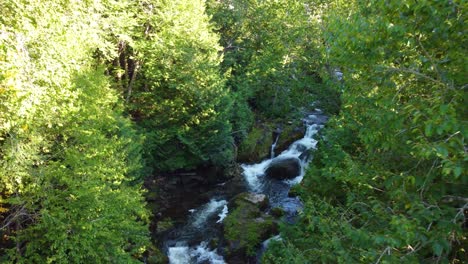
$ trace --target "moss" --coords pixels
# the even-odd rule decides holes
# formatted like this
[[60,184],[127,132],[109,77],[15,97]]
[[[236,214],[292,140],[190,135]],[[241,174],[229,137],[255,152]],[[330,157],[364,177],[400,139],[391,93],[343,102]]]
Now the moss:
[[158,222],[157,223],[157,232],[159,233],[164,232],[174,227],[173,221],[169,218],[165,218]]
[[217,248],[219,244],[219,239],[215,237],[216,238],[211,239],[209,243],[210,248]]
[[280,217],[284,216],[285,213],[283,209],[279,207],[274,207],[276,208],[272,208],[270,212],[272,216],[276,218],[280,218]]
[[255,161],[261,159],[269,154],[269,150],[273,140],[271,134],[271,129],[268,125],[261,127],[257,126],[253,127],[251,131],[248,134],[239,147],[238,156],[238,160],[243,161]]
[[276,224],[271,216],[264,215],[260,212],[259,208],[254,205],[240,199],[236,201],[237,208],[232,211],[224,221],[225,238],[228,240],[230,248],[230,253],[232,254],[236,252],[245,252],[246,255],[253,256],[256,254],[256,248],[260,245],[262,241],[268,237],[277,229]]
[[277,144],[277,149],[284,149],[288,148],[291,143],[303,137],[304,135],[305,129],[300,118],[296,118],[291,121],[286,122],[285,121],[283,126],[281,127],[283,128]]

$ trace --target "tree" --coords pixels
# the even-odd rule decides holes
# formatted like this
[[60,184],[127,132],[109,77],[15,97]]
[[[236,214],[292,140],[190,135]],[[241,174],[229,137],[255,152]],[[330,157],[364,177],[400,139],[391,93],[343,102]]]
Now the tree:
[[218,165],[223,164],[232,159],[232,144],[231,129],[227,115],[230,111],[231,100],[225,86],[224,76],[221,74],[219,66],[222,59],[219,54],[220,49],[217,36],[213,32],[204,8],[204,2],[198,1],[154,1],[145,8],[146,37],[136,41],[134,48],[137,59],[141,61],[141,75],[130,98],[129,110],[140,126],[146,131],[147,137],[146,147],[151,161],[155,161],[154,168],[160,171],[168,171],[178,169],[190,169],[202,165],[213,164]]
[[298,252],[304,252],[301,262],[346,262],[405,263],[447,262],[458,263],[467,256],[462,249],[466,247],[465,212],[467,206],[465,194],[467,160],[464,143],[467,131],[464,105],[466,78],[463,74],[466,64],[462,54],[466,53],[466,40],[463,36],[464,5],[456,1],[354,1],[342,6],[343,1],[331,1],[324,15],[327,51],[331,64],[339,67],[344,72],[344,81],[341,113],[330,122],[302,187],[305,206],[299,225],[285,229],[285,241],[276,254],[267,256],[267,261],[282,259]]
[[108,47],[112,45],[104,40],[106,35],[101,26],[107,24],[106,17],[99,11],[116,3],[108,2],[109,6],[102,6],[97,3],[52,1],[1,2],[2,14],[0,21],[0,61],[2,69],[0,76],[0,165],[1,223],[2,240],[1,244],[2,262],[21,263],[32,263],[135,262],[141,255],[148,243],[147,213],[137,177],[142,164],[140,157],[141,140],[129,120],[124,117],[116,93],[110,87],[110,80],[104,73],[104,68],[91,56],[98,48],[109,57]]
[[216,26],[216,30],[220,34],[224,57],[222,69],[229,73],[227,84],[234,99],[234,108],[230,118],[235,134],[236,142],[242,142],[252,127],[254,119],[290,118],[302,114],[301,109],[310,107],[310,103],[316,100],[325,101],[321,95],[324,89],[320,73],[323,69],[321,61],[321,40],[318,36],[319,24],[312,21],[309,17],[314,11],[314,7],[306,1],[285,1],[227,0],[225,1],[208,1],[207,10]]

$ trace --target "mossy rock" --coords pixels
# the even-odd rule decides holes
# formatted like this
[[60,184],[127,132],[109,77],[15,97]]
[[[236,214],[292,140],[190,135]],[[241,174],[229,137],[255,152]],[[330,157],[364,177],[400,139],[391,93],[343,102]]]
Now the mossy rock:
[[161,233],[169,230],[173,228],[174,227],[174,223],[173,223],[172,219],[168,218],[165,218],[157,222],[157,233]]
[[277,149],[276,153],[278,154],[281,151],[288,148],[293,142],[300,139],[304,137],[305,129],[305,128],[301,121],[295,120],[294,122],[290,122],[285,124],[282,131],[277,144]]
[[268,125],[264,125],[260,126],[258,125],[253,127],[246,137],[239,146],[237,159],[241,162],[254,162],[260,160],[265,157],[269,156],[271,146],[273,142],[272,136],[272,128]]
[[255,162],[265,158],[270,157],[271,146],[275,140],[275,136],[280,131],[279,140],[278,138],[277,146],[275,151],[276,155],[285,149],[293,142],[303,137],[304,133],[304,127],[300,119],[279,119],[258,121],[247,135],[240,145],[238,151],[237,160],[240,162]]
[[274,207],[276,208],[272,208],[270,212],[271,215],[276,218],[281,218],[285,213],[283,209],[279,207]]
[[234,208],[224,221],[224,236],[227,242],[228,249],[226,250],[228,263],[230,258],[237,258],[242,257],[247,258],[256,254],[256,250],[264,240],[278,232],[278,226],[273,217],[262,213],[259,204],[253,203],[247,199],[249,194],[243,193],[234,199],[233,203]]
[[150,201],[151,202],[156,201],[159,196],[157,192],[155,191],[150,191],[145,194],[146,201]]
[[263,194],[258,194],[247,192],[243,192],[234,197],[230,202],[229,208],[236,208],[240,206],[244,203],[246,202],[250,203],[255,206],[258,207],[259,211],[265,210],[268,206],[269,205],[269,201],[267,196]]
[[211,248],[217,248],[219,244],[219,240],[216,236],[215,238],[212,238],[209,242],[210,249]]

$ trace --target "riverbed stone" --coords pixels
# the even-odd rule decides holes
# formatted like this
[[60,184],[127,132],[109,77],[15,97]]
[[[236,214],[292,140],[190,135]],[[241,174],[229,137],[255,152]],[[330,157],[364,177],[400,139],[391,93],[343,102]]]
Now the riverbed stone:
[[267,196],[263,194],[248,193],[248,194],[243,195],[242,197],[244,200],[249,202],[257,206],[258,206],[259,209],[262,210],[266,209],[269,203]]
[[280,180],[289,179],[295,178],[296,177],[300,175],[301,171],[301,167],[300,162],[298,159],[294,158],[285,158],[283,159],[276,159],[271,162],[270,166],[266,169],[265,173],[268,177]]
[[306,150],[307,152],[307,147],[305,145],[301,144],[295,144],[295,147],[297,151],[304,153]]
[[278,232],[278,225],[272,216],[266,214],[262,211],[268,206],[268,198],[263,194],[258,194],[245,192],[238,195],[230,201],[230,212],[224,221],[224,237],[226,241],[226,246],[225,250],[227,263],[247,263],[244,261],[255,255],[257,249],[265,239]]

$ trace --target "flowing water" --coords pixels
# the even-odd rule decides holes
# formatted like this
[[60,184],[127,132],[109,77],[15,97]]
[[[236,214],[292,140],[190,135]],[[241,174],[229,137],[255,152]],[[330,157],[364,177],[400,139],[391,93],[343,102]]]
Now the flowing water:
[[196,209],[189,210],[190,215],[186,225],[176,230],[171,239],[165,240],[165,244],[170,264],[177,264],[202,263],[209,263],[218,264],[225,263],[222,256],[219,255],[216,249],[211,250],[209,244],[211,238],[219,236],[221,224],[228,212],[227,201],[223,199],[211,199],[209,202]]
[[[288,197],[290,187],[301,182],[304,176],[305,170],[311,158],[309,154],[310,150],[315,149],[317,141],[313,138],[323,126],[327,119],[318,108],[315,111],[303,119],[306,129],[304,137],[294,142],[285,150],[277,156],[260,162],[256,164],[243,164],[242,167],[244,171],[243,174],[251,192],[267,194],[271,207],[281,207],[286,213],[286,221],[293,221],[298,211],[302,209],[302,204],[298,197]],[[279,181],[266,176],[267,169],[273,164],[282,160],[295,160],[300,166],[300,171],[298,175],[292,179]]]
[[[291,222],[302,208],[302,202],[296,197],[288,197],[289,190],[292,185],[300,183],[304,176],[305,170],[310,159],[309,151],[316,147],[317,142],[313,137],[323,126],[327,118],[317,109],[303,120],[306,130],[303,138],[296,141],[275,158],[274,152],[279,135],[271,147],[271,158],[256,164],[242,164],[246,188],[251,192],[267,194],[271,208],[280,207],[285,211],[285,220]],[[210,201],[197,208],[187,210],[189,215],[185,225],[177,228],[166,237],[164,243],[164,248],[171,264],[194,264],[207,263],[220,264],[225,263],[221,253],[212,242],[222,240],[222,223],[229,211],[226,195],[221,191],[217,191]],[[273,164],[284,159],[290,159],[299,164],[300,168],[298,175],[288,180],[277,180],[266,176],[267,169]],[[281,239],[278,235],[262,243],[262,252],[271,240]],[[226,187],[222,184],[217,186],[219,188]]]
[[278,141],[279,139],[280,134],[278,133],[276,136],[276,138],[271,147],[270,153],[270,157],[271,159],[274,158],[275,153],[274,152],[275,149]]

